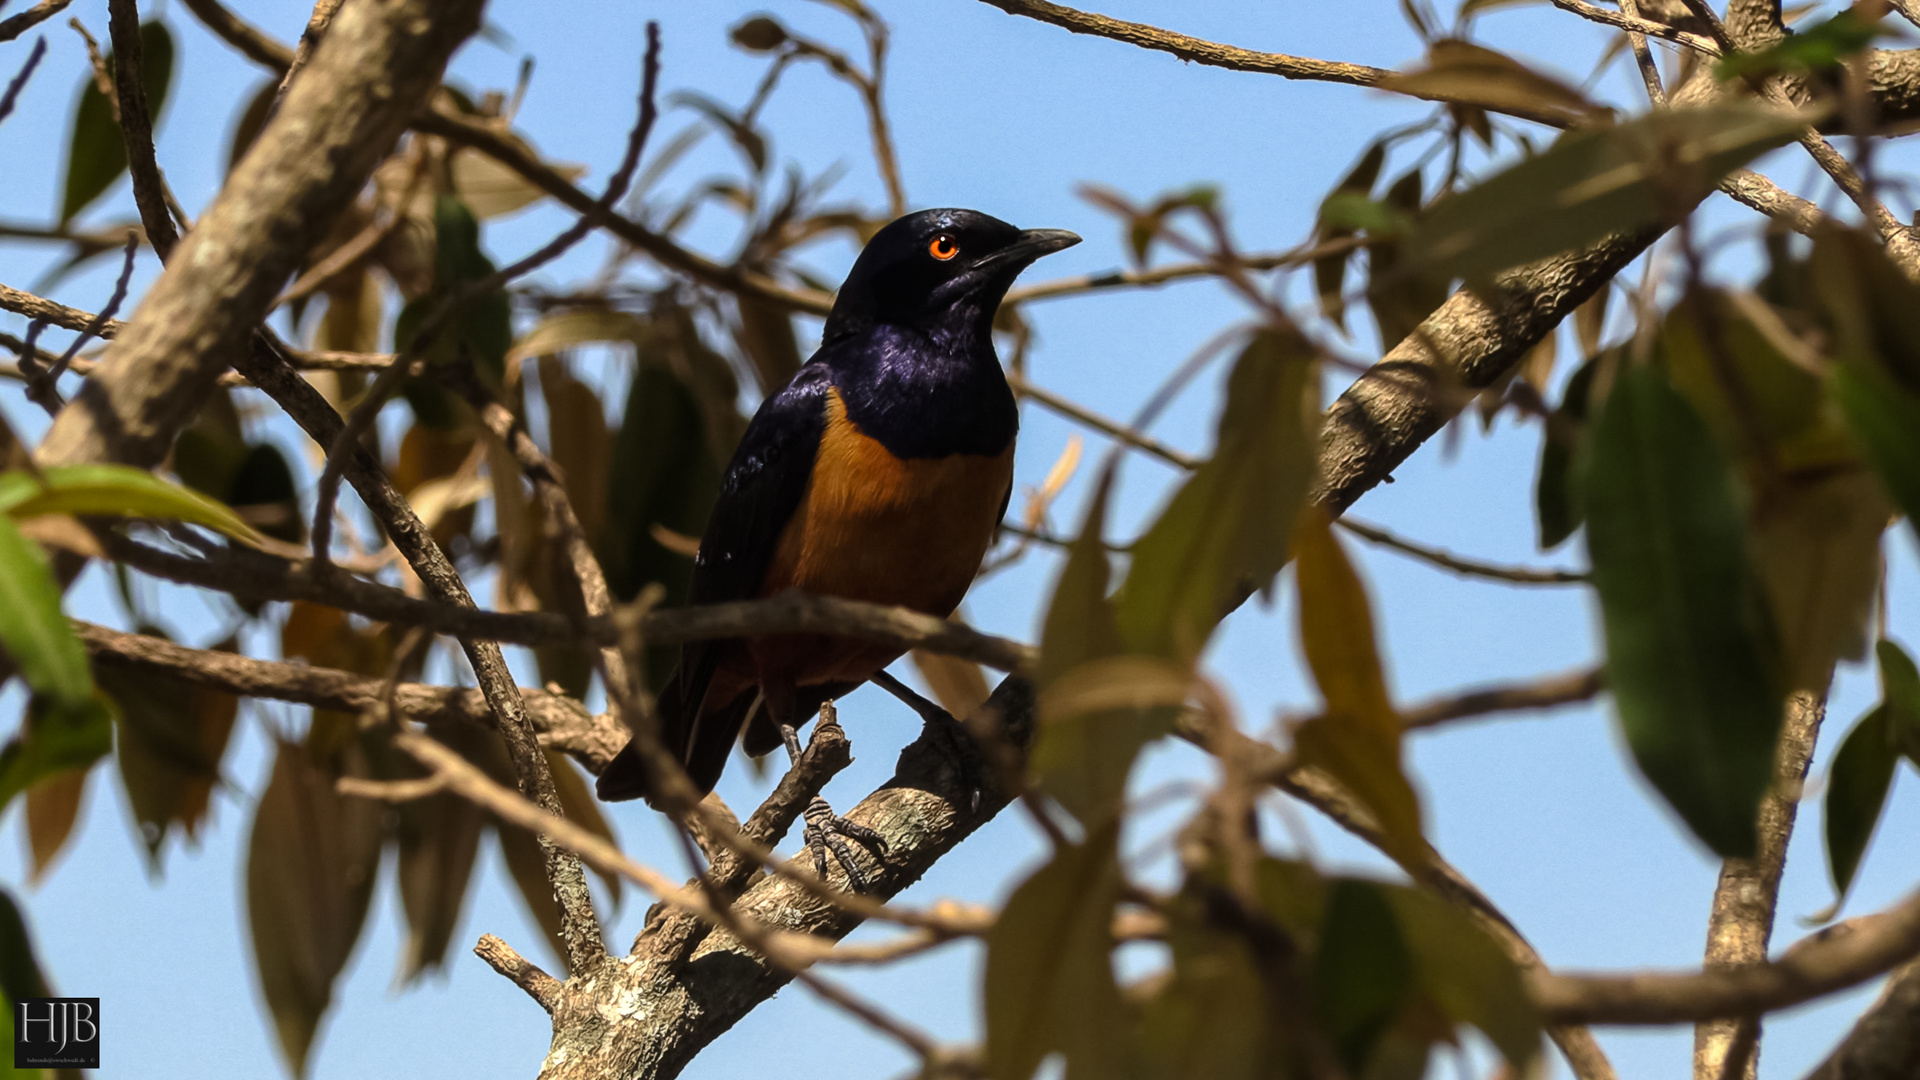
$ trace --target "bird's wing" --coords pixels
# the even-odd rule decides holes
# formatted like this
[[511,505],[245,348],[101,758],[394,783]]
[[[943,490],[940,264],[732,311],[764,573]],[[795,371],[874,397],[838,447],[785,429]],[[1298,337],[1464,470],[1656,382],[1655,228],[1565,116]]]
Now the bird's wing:
[[[826,398],[830,383],[825,365],[809,364],[784,388],[764,401],[747,427],[726,472],[699,547],[689,591],[690,604],[707,604],[749,599],[758,595],[782,533],[806,493],[825,425]],[[691,643],[683,650],[678,686],[690,727],[726,641]]]

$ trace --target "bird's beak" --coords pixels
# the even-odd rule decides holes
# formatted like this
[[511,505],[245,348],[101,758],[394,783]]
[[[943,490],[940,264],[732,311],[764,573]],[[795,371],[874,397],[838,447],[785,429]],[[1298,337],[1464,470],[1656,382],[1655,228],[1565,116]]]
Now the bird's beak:
[[1080,243],[1082,238],[1071,231],[1058,229],[1035,229],[1022,231],[1014,242],[984,257],[976,266],[975,270],[989,270],[1001,268],[1021,269],[1042,257]]

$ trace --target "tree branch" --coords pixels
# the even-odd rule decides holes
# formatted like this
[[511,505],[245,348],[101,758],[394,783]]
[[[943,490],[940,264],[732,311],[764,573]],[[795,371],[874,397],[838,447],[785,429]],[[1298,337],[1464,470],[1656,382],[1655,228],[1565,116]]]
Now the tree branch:
[[[1823,689],[1820,694],[1803,691],[1792,694],[1787,703],[1776,755],[1775,778],[1759,809],[1758,850],[1752,859],[1725,860],[1714,893],[1707,935],[1706,968],[1736,968],[1766,960],[1777,904],[1779,887],[1804,781],[1824,715]],[[1751,1080],[1757,1070],[1758,1017],[1715,1018],[1696,1027],[1693,1066],[1694,1080]]]
[[1546,1016],[1553,1021],[1632,1025],[1662,1025],[1777,1011],[1860,984],[1886,972],[1920,954],[1920,892],[1885,912],[1810,936],[1787,951],[1779,960],[1696,972],[1622,975],[1533,975],[1530,980],[1532,994]]
[[10,41],[67,8],[73,0],[42,0],[42,2],[25,11],[0,21],[0,42]]
[[151,112],[144,92],[139,17],[136,0],[109,0],[109,30],[114,49],[114,86],[133,192],[148,241],[164,263],[180,239],[167,206],[167,196],[155,156]]
[[1910,961],[1893,973],[1879,999],[1857,1022],[1828,1058],[1807,1076],[1806,1080],[1908,1080],[1920,1074],[1920,961]]
[[476,0],[362,0],[345,8],[331,38],[280,114],[268,124],[181,248],[182,255],[154,284],[80,392],[55,423],[37,455],[45,463],[110,460],[145,466],[156,464],[269,307],[274,294],[339,212],[352,200],[439,78],[448,54],[479,25]]

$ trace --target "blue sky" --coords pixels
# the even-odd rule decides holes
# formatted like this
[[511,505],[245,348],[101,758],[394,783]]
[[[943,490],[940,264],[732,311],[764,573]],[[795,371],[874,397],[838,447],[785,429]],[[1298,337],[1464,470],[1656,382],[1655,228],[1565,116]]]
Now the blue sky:
[[[889,103],[911,204],[973,206],[1024,226],[1071,227],[1088,241],[1035,267],[1029,279],[1115,268],[1126,260],[1119,227],[1073,192],[1093,180],[1141,199],[1197,183],[1218,185],[1244,248],[1282,250],[1307,237],[1317,203],[1377,131],[1422,117],[1420,105],[1355,89],[1211,69],[1005,15],[975,0],[882,1],[894,33]],[[150,876],[117,778],[106,768],[92,778],[77,840],[41,884],[28,887],[18,810],[0,819],[0,881],[21,897],[52,980],[65,992],[103,998],[104,1077],[273,1076],[280,1068],[253,982],[239,872],[253,797],[264,784],[270,732],[303,724],[301,710],[270,704],[244,713],[200,848],[168,850],[162,875]],[[1454,727],[1413,738],[1409,751],[1437,847],[1510,914],[1551,965],[1573,968],[1697,965],[1716,866],[1655,801],[1628,763],[1604,705]],[[755,8],[751,1],[654,4],[495,1],[488,17],[505,35],[466,46],[453,77],[472,89],[510,87],[523,52],[539,60],[519,124],[549,156],[586,165],[595,189],[617,160],[631,116],[645,18],[661,20],[665,87],[742,103],[763,65],[727,45],[725,28]],[[391,884],[384,884],[312,1061],[314,1077],[531,1075],[546,1049],[545,1014],[464,950],[482,932],[496,932],[539,960],[545,950],[498,863],[486,849],[446,977],[400,992],[392,980],[403,925]],[[1390,553],[1351,544],[1374,593],[1396,694],[1407,701],[1473,684],[1559,672],[1598,659],[1595,608],[1582,591],[1468,583]],[[1197,283],[1034,305],[1033,379],[1110,415],[1129,415],[1169,370],[1246,311],[1219,287]],[[1540,431],[1504,416],[1490,433],[1435,440],[1352,512],[1411,537],[1490,560],[1576,565],[1577,543],[1545,557],[1534,551],[1530,498]],[[1245,46],[1385,66],[1403,66],[1421,51],[1392,0],[1187,3],[1105,0],[1099,10]],[[720,1039],[686,1073],[696,1078],[895,1076],[910,1063],[894,1046],[791,987]],[[197,212],[216,191],[233,116],[263,77],[174,5],[158,6],[179,39],[181,79],[160,125],[159,156],[183,202]],[[52,51],[0,135],[9,168],[0,216],[20,222],[54,217],[67,126],[86,63],[78,39],[57,20],[42,27]],[[838,195],[881,203],[857,101],[846,87],[804,67],[791,74],[765,115],[776,159],[813,173],[844,163]],[[1207,660],[1254,730],[1265,730],[1278,711],[1309,706],[1284,588],[1273,611],[1251,606],[1233,617]],[[978,948],[959,944],[904,965],[835,975],[944,1039],[978,1036]],[[1000,899],[1041,850],[1028,824],[1009,813],[937,866],[907,899]],[[1560,12],[1520,5],[1482,18],[1481,37],[1582,79],[1607,35]],[[1901,896],[1920,857],[1920,783],[1903,774],[1847,910],[1864,913]],[[843,808],[884,780],[918,722],[878,692],[861,691],[842,705],[859,760],[827,792]],[[1769,1021],[1762,1076],[1794,1078],[1819,1059],[1873,993],[1867,988]],[[977,588],[966,609],[982,627],[1031,641],[1055,563],[1039,552]],[[1786,875],[1777,941],[1830,901],[1814,803],[1806,805]],[[1623,1077],[1682,1074],[1691,1031],[1600,1033]],[[1920,645],[1914,534],[1905,525],[1888,537],[1893,636]],[[1212,368],[1165,414],[1154,433],[1190,451],[1207,448],[1220,372]],[[223,633],[224,615],[187,592],[147,583],[145,595],[183,639],[202,643]],[[570,221],[545,205],[488,226],[484,243],[503,262],[533,249]],[[1127,536],[1160,505],[1172,471],[1138,458],[1124,472],[1116,531]],[[611,815],[635,857],[679,873],[679,853],[651,811],[626,803]],[[1870,669],[1841,670],[1815,771],[1816,782],[1840,735],[1877,695]],[[1073,429],[1045,412],[1028,409],[1017,464],[1023,484],[1043,477]],[[857,38],[831,7],[794,0],[762,0],[788,24],[851,48]],[[1197,753],[1171,745],[1151,753],[1136,782],[1142,792],[1209,773]],[[1377,857],[1299,808],[1316,855],[1332,865],[1383,869]],[[28,289],[56,257],[51,248],[0,243],[0,281]],[[126,618],[97,570],[69,596],[72,613],[120,625]],[[300,3],[244,0],[234,8],[287,41],[307,18]],[[712,139],[667,179],[669,190],[736,166]],[[606,250],[594,239],[540,275],[555,285],[595,273]],[[1130,838],[1148,879],[1166,874],[1161,814]],[[56,298],[94,309],[112,282],[98,267],[61,283]],[[710,214],[695,222],[690,241],[724,257],[737,237],[724,219]],[[1833,201],[1792,154],[1763,163],[1780,182]],[[753,806],[768,782],[735,767],[720,790],[734,807]],[[1595,93],[1640,109],[1638,81],[1616,66]],[[630,942],[646,906],[629,895],[608,939]],[[25,432],[45,424],[8,386],[0,407]],[[582,373],[606,385],[624,385],[618,358],[590,356]],[[1759,219],[1716,198],[1710,227],[1751,228]],[[1728,277],[1751,277],[1752,247],[1734,246],[1718,263]],[[88,212],[91,223],[132,217],[124,191]],[[812,261],[836,280],[853,252],[823,245]],[[103,0],[82,0],[69,10],[104,37]],[[1054,519],[1075,522],[1085,476],[1069,488]],[[293,452],[304,447],[289,424],[263,428]],[[1361,314],[1350,352],[1374,355]],[[25,55],[26,41],[0,51],[0,74]],[[682,110],[665,116],[663,136],[692,119]],[[1894,151],[1881,167],[1911,167],[1910,154]]]

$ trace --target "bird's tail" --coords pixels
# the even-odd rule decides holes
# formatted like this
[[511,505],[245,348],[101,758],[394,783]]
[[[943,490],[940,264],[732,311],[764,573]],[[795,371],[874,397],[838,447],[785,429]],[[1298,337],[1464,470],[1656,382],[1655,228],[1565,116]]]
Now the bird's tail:
[[[656,711],[664,748],[681,760],[698,792],[703,796],[715,787],[734,745],[759,698],[750,689],[723,703],[706,702],[685,693],[681,683],[684,667],[671,678],[658,697]],[[631,741],[607,765],[596,781],[596,793],[602,801],[623,801],[641,798],[654,803],[656,793],[651,790],[643,762]]]

